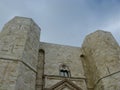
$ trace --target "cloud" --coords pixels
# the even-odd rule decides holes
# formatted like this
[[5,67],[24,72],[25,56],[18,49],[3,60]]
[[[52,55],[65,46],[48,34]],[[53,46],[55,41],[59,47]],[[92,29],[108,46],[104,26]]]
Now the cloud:
[[[118,38],[119,33],[120,23],[120,4],[119,6],[120,2],[117,0],[35,0],[37,1],[29,0],[11,0],[13,1],[7,0],[2,0],[0,4],[1,15],[0,16],[0,28],[4,26],[2,25],[5,23],[13,17],[16,16],[21,16],[33,18],[34,21],[40,26],[42,30],[41,39],[42,41],[55,43],[71,45],[76,46],[80,46],[85,36],[90,33],[93,32],[98,29],[103,29],[111,32]],[[118,39],[119,41],[120,44],[120,40]],[[6,4],[7,2],[7,6]]]
[[107,27],[104,27],[104,29],[111,32],[119,44],[120,42],[120,17],[116,17],[116,20],[115,18],[107,23],[109,24],[105,26]]

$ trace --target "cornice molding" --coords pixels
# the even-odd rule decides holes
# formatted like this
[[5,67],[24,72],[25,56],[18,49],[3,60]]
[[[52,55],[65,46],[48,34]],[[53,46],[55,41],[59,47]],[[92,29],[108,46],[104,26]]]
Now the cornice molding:
[[57,83],[51,87],[49,88],[44,89],[47,90],[57,90],[55,89],[60,88],[60,90],[61,90],[61,89],[66,87],[71,89],[71,90],[75,89],[76,90],[82,90],[82,89],[68,79],[65,79]]

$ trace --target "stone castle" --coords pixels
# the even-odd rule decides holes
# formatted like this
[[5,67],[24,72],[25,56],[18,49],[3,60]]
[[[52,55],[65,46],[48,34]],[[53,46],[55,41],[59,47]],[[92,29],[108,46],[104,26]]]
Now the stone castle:
[[40,29],[39,27],[32,19],[23,17],[17,17],[19,16],[15,17],[6,24],[3,28],[3,29],[0,34],[0,90],[120,90],[120,47],[110,32],[99,30],[86,36],[86,37],[81,47],[77,47],[62,45],[40,42]]

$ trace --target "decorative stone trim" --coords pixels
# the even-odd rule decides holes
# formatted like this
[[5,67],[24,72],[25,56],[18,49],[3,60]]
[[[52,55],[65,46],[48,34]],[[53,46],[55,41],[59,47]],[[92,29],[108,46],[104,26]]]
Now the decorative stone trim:
[[55,79],[60,80],[64,79],[75,80],[80,80],[81,79],[86,80],[86,78],[84,77],[79,78],[81,77],[66,77],[54,75],[44,75],[44,77],[51,79]]
[[78,90],[82,90],[82,89],[73,83],[68,79],[65,79],[61,81],[49,88],[44,89],[47,90],[55,90],[60,87],[61,89],[60,90],[65,87],[67,87],[71,89],[72,90],[73,89]]
[[119,73],[120,73],[120,71],[116,71],[118,72],[115,72],[106,76],[104,76],[97,81],[94,86],[94,89],[96,87],[99,82],[103,79],[113,75]]
[[22,63],[26,66],[31,70],[36,73],[38,72],[32,67],[28,64],[21,60],[17,59],[4,58],[0,58],[1,59],[13,61],[18,61]]

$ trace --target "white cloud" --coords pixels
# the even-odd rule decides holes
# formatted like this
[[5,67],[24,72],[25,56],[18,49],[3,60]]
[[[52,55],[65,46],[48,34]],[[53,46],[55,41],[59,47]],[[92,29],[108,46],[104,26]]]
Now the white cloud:
[[97,0],[52,0],[35,0],[37,1],[29,0],[2,0],[0,4],[0,9],[1,13],[0,18],[0,28],[2,28],[3,24],[7,22],[9,20],[14,16],[21,16],[33,18],[38,25],[42,28],[42,32],[41,37],[42,41],[57,43],[74,45],[75,46],[79,46],[82,42],[85,36],[91,32],[95,31],[97,29],[103,29],[111,32],[118,38],[120,37],[118,36],[120,32],[119,27],[120,29],[120,14],[119,7],[120,9],[119,3],[116,2],[116,0],[115,1],[111,0],[109,0],[109,2],[102,0],[103,1]]

